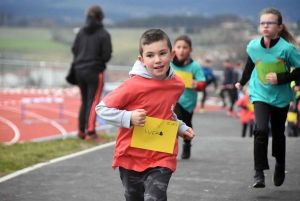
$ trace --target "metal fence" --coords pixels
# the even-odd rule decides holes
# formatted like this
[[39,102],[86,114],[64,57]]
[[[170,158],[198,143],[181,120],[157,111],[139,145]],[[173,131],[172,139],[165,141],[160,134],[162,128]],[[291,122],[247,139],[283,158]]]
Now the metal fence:
[[[18,87],[27,88],[38,88],[61,87],[70,87],[70,85],[65,81],[65,77],[67,73],[70,63],[55,62],[35,61],[13,60],[0,59],[0,88],[14,88]],[[111,83],[108,85],[113,87],[118,84],[122,82],[129,77],[128,73],[132,67],[130,66],[122,66],[108,65],[105,74],[105,83]],[[215,74],[222,76],[222,71],[215,71]]]
[[[70,63],[54,62],[34,61],[14,60],[10,60],[0,59],[0,88],[9,88],[18,87],[29,88],[34,87],[38,88],[57,87],[66,87],[71,86],[65,81],[65,77],[67,73]],[[131,68],[130,66],[120,66],[108,65],[105,77],[105,82],[121,82],[128,78],[128,73]]]

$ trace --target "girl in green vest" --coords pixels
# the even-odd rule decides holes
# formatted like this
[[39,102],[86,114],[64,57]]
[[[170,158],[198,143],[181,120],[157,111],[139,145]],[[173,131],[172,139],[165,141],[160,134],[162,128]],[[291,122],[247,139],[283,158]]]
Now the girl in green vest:
[[[297,43],[283,23],[281,12],[274,8],[265,8],[259,15],[259,29],[263,36],[259,39],[252,40],[248,45],[246,50],[249,56],[241,79],[235,86],[241,90],[244,85],[249,81],[249,94],[250,100],[254,105],[255,116],[254,143],[254,167],[255,171],[253,188],[265,188],[265,177],[263,171],[269,169],[267,154],[268,149],[269,131],[268,122],[271,121],[272,141],[272,155],[276,160],[273,182],[275,186],[281,186],[285,178],[285,154],[286,150],[285,125],[290,102],[294,100],[293,92],[290,86],[290,82],[294,80],[298,81],[300,77],[300,54],[297,48]],[[291,66],[295,67],[294,71],[290,73]]]

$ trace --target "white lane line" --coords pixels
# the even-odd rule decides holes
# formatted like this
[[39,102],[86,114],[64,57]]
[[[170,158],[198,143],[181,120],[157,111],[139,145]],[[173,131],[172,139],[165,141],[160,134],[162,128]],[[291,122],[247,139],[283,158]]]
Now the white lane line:
[[[58,112],[54,110],[58,108],[48,106],[36,105],[29,105],[25,107],[32,108],[36,108],[41,109],[46,111],[55,112],[57,113]],[[64,109],[63,112],[63,114],[65,114],[72,117],[77,118],[78,118],[78,113],[76,112],[72,112]]]
[[[49,119],[45,117],[29,111],[26,111],[26,115],[39,119],[44,122],[49,123],[55,127],[60,131],[63,136],[65,136],[67,132],[62,126],[55,121]],[[7,106],[5,107],[0,107],[0,109],[2,109],[14,112],[21,113],[20,109],[15,108]]]
[[20,132],[16,125],[7,119],[0,116],[0,121],[1,121],[9,126],[13,129],[14,133],[14,137],[11,141],[7,142],[5,142],[3,143],[9,145],[14,143],[18,141],[20,138]]
[[116,144],[114,140],[113,142],[111,142],[104,144],[88,149],[75,153],[57,158],[43,163],[39,163],[37,164],[15,172],[0,178],[0,183],[4,182],[11,179],[21,175],[48,165],[62,161],[75,157],[85,154],[90,153],[94,151],[102,149]]

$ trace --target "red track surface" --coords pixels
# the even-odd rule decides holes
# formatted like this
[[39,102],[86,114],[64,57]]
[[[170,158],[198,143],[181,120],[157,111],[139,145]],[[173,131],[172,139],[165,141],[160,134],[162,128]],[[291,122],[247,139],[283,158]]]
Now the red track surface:
[[[0,142],[7,143],[11,143],[23,141],[29,141],[37,138],[48,137],[78,130],[77,129],[78,120],[77,120],[80,103],[79,91],[73,88],[70,94],[70,90],[62,92],[61,89],[49,90],[40,91],[36,89],[32,90],[18,90],[10,91],[0,90]],[[21,118],[21,102],[22,98],[39,98],[42,97],[58,97],[64,99],[63,108],[63,121],[58,121],[59,117],[59,103],[35,103],[31,104],[29,103],[25,104],[25,123]],[[206,111],[216,111],[221,110],[219,106],[206,105]],[[195,110],[195,112],[199,112],[199,105]]]
[[[57,95],[49,94],[47,95],[43,94],[29,93],[23,91],[19,93],[13,92],[11,93],[0,91],[0,142],[5,142],[7,143],[15,141],[28,141],[37,138],[46,137],[66,133],[77,130],[77,119],[80,102],[78,94],[74,97],[63,95],[65,94]],[[23,122],[21,118],[21,98],[37,98],[39,97],[59,97],[64,99],[63,108],[63,121],[58,121],[59,117],[59,103],[37,103],[31,104],[29,103],[25,104],[25,119],[30,122]]]

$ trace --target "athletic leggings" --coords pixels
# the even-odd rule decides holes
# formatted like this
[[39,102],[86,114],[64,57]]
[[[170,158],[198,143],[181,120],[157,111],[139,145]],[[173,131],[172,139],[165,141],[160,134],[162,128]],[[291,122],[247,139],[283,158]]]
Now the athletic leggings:
[[267,156],[268,151],[269,129],[269,121],[271,122],[272,140],[272,156],[275,157],[277,162],[281,164],[285,164],[286,140],[285,133],[284,135],[285,129],[285,124],[289,107],[289,105],[282,108],[276,107],[263,102],[254,102],[255,121],[254,138],[254,170],[264,170],[269,169],[268,159]]
[[79,115],[79,131],[84,132],[87,130],[88,135],[89,134],[94,134],[95,132],[96,111],[95,110],[96,105],[100,102],[101,95],[103,90],[104,80],[103,73],[97,73],[76,71],[76,77],[81,94],[81,103]]
[[[183,121],[188,127],[192,128],[192,122],[193,112],[191,112],[191,113],[187,111],[178,103],[177,103],[174,111],[177,116],[178,119]],[[184,139],[184,142],[188,144],[190,144],[191,140],[188,140]]]

